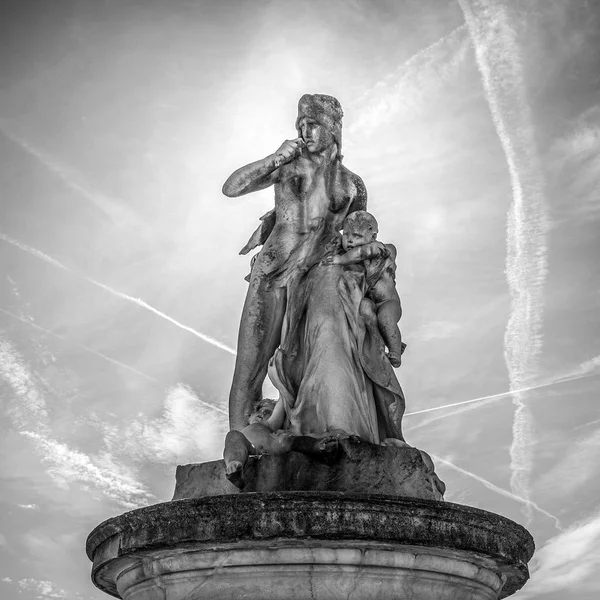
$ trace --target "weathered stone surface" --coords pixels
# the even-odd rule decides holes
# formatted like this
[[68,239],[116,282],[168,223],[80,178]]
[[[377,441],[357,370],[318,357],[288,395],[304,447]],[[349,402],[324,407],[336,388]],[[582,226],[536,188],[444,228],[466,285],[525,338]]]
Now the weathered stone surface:
[[442,500],[445,487],[433,471],[431,460],[416,448],[374,445],[357,439],[340,440],[340,452],[334,460],[324,462],[321,458],[296,452],[283,455],[265,455],[249,459],[237,488],[226,479],[223,460],[204,463],[178,466],[173,500],[243,492],[302,491],[336,491],[354,493],[370,493],[438,500]]
[[534,552],[533,540],[525,529],[506,518],[481,510],[443,502],[372,495],[353,495],[333,492],[281,493],[227,495],[175,501],[133,511],[99,525],[88,537],[87,552],[93,563],[92,580],[101,590],[126,600],[186,600],[243,598],[255,600],[301,599],[324,600],[344,600],[351,594],[363,599],[462,600],[490,600],[506,597],[522,587],[528,577],[527,563]]

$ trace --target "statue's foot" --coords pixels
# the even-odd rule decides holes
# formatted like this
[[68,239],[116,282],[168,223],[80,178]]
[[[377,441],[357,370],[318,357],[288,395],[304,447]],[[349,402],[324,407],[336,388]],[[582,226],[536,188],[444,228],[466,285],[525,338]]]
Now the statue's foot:
[[235,485],[235,484],[241,480],[243,465],[240,461],[232,461],[226,465],[225,473],[228,480]]
[[320,439],[316,445],[316,450],[318,453],[330,456],[336,454],[338,450],[339,446],[338,437],[334,436],[329,436],[324,438]]
[[399,353],[389,351],[387,354],[388,359],[393,367],[397,368],[401,366],[401,354]]

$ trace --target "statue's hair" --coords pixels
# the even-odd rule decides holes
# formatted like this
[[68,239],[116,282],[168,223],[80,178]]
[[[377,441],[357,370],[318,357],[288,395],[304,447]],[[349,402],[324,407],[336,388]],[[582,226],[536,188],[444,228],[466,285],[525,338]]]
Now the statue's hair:
[[268,406],[272,408],[274,408],[275,404],[276,404],[277,400],[268,398],[264,398],[256,401],[255,400],[254,407],[254,411],[255,413],[262,409],[263,407],[267,407]]
[[351,228],[360,230],[367,229],[371,229],[377,234],[379,230],[377,221],[371,213],[363,210],[359,210],[349,214],[344,221],[343,225],[343,229]]

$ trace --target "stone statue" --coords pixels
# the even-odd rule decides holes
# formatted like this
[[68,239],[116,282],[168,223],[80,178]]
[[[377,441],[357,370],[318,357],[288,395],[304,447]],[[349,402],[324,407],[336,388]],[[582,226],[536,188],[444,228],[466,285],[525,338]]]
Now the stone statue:
[[393,367],[401,366],[401,357],[406,346],[402,341],[401,334],[397,324],[402,315],[401,303],[396,288],[395,274],[396,268],[395,260],[397,253],[395,245],[377,242],[378,224],[374,216],[365,211],[356,211],[348,216],[343,224],[342,246],[345,252],[341,254],[331,255],[322,260],[323,264],[351,265],[364,264],[366,270],[367,288],[364,302],[374,301],[379,329],[389,350],[387,355]]
[[[241,320],[237,359],[230,398],[230,431],[225,449],[226,473],[235,478],[250,454],[287,452],[292,446],[313,452],[315,443],[304,438],[328,438],[334,435],[353,436],[375,444],[405,445],[401,430],[401,419],[404,412],[404,396],[391,365],[399,366],[404,345],[397,325],[402,309],[395,287],[395,247],[375,241],[378,229],[376,219],[366,211],[366,191],[361,179],[341,165],[341,107],[336,99],[326,95],[304,95],[299,101],[296,127],[301,137],[285,141],[274,154],[233,172],[222,188],[227,196],[236,196],[275,185],[275,209],[261,219],[261,224],[242,251],[243,255],[262,243],[263,247],[252,261],[248,292]],[[267,419],[251,416],[252,407],[261,400],[262,385],[267,369],[271,380],[280,393],[280,401]]]
[[263,217],[262,224],[241,253],[245,253],[260,244],[264,244],[254,263],[242,315],[238,341],[238,351],[229,402],[230,428],[240,430],[247,425],[254,403],[259,400],[269,361],[281,341],[281,331],[288,301],[287,282],[297,270],[304,257],[314,255],[316,249],[337,235],[344,219],[351,212],[365,209],[367,200],[366,189],[361,179],[342,165],[342,110],[338,101],[331,96],[306,94],[299,100],[296,126],[299,138],[285,141],[275,153],[236,170],[224,183],[223,192],[226,196],[236,197],[274,185],[275,209]]
[[[319,435],[324,432],[340,430],[376,445],[391,439],[402,442],[401,421],[405,406],[403,393],[385,351],[385,344],[377,319],[376,304],[366,297],[382,274],[373,272],[364,264],[336,264],[343,252],[342,239],[337,233],[314,248],[311,254],[299,257],[292,254],[290,260],[296,260],[297,270],[286,280],[287,305],[283,323],[281,341],[269,364],[269,377],[278,391],[286,411],[284,427],[297,435]],[[385,294],[379,290],[378,300],[383,301]]]
[[331,454],[337,450],[338,438],[330,433],[319,437],[305,436],[295,436],[289,431],[282,430],[285,414],[282,402],[269,399],[263,399],[257,403],[254,413],[250,416],[249,424],[240,431],[232,430],[227,434],[223,455],[225,463],[227,479],[235,483],[241,476],[242,470],[249,456],[267,454],[276,455],[295,451],[315,455]]

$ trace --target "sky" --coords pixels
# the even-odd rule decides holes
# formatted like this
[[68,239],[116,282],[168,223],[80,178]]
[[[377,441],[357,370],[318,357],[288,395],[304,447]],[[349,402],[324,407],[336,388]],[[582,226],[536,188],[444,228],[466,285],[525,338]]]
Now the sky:
[[514,598],[591,600],[600,594],[600,311],[600,196],[600,4],[593,0],[329,0],[325,2],[173,0],[22,0],[4,3],[0,17],[0,416],[0,597],[6,600],[60,599],[97,600],[106,597],[90,583],[84,539],[99,522],[133,508],[171,499],[176,465],[219,459],[227,426],[227,401],[249,260],[237,254],[273,202],[272,189],[233,200],[220,194],[223,182],[235,168],[274,152],[284,139],[294,138],[297,101],[303,93],[326,93],[339,98],[344,110],[344,164],[364,179],[382,240],[398,247],[397,287],[403,303],[402,332],[408,346],[398,376],[407,396],[406,441],[430,453],[447,488],[446,499],[499,513],[527,527],[537,543],[529,583]]

